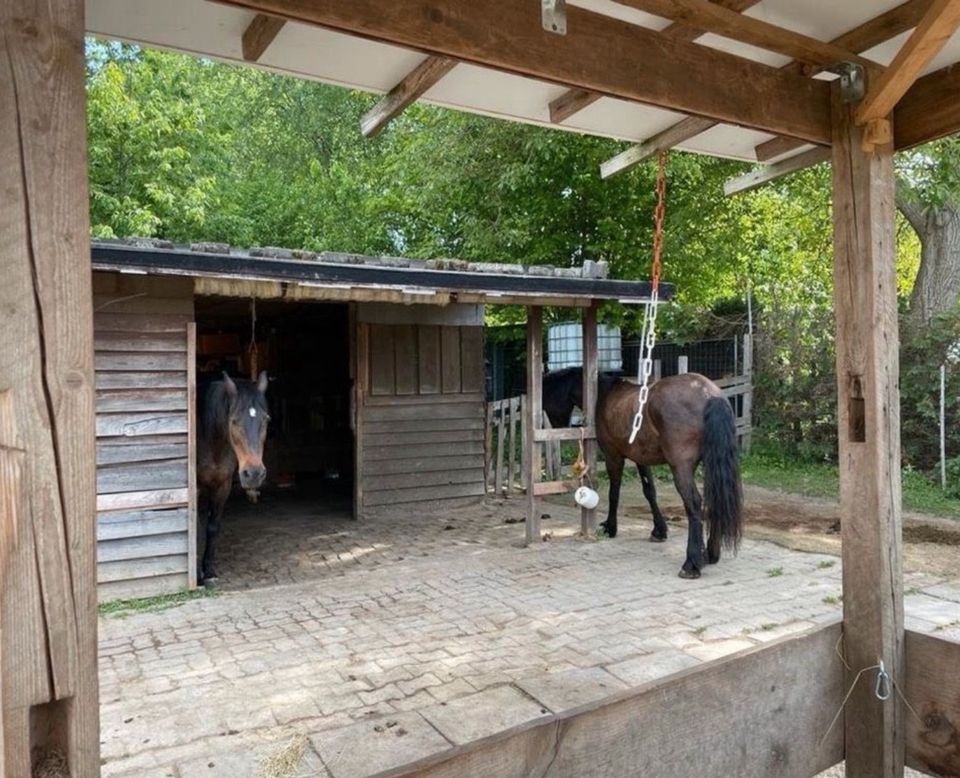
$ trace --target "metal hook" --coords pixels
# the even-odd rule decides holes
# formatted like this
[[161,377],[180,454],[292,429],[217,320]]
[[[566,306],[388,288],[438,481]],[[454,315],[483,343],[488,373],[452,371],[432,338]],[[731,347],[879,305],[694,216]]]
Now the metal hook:
[[882,658],[879,663],[875,688],[875,695],[879,701],[885,701],[889,699],[891,695],[891,689],[890,678],[885,669]]

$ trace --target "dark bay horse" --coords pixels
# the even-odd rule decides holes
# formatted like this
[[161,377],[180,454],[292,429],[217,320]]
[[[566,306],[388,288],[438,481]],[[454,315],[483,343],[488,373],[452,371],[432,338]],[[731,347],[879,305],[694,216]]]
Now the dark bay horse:
[[266,475],[263,459],[263,448],[270,416],[265,395],[268,383],[267,372],[261,372],[257,382],[231,378],[224,372],[223,379],[210,383],[204,394],[200,408],[197,460],[197,481],[199,496],[205,501],[207,510],[206,541],[199,578],[205,585],[212,586],[217,583],[216,546],[225,504],[230,493],[234,474],[239,470],[240,485],[254,501]]
[[[711,564],[719,562],[722,546],[735,549],[742,535],[742,492],[734,414],[727,399],[713,382],[699,374],[688,373],[662,379],[651,385],[641,430],[633,445],[628,442],[638,400],[638,385],[607,375],[600,375],[596,418],[598,442],[604,456],[610,481],[608,519],[601,525],[610,538],[617,535],[617,511],[625,459],[637,463],[644,494],[651,508],[654,524],[650,540],[661,543],[667,539],[667,523],[657,503],[652,465],[669,464],[688,519],[687,557],[678,575],[684,578],[699,578],[705,561]],[[567,427],[574,406],[582,408],[582,369],[570,368],[545,374],[543,381],[543,407],[554,427]],[[695,480],[695,471],[702,460],[704,467],[704,497],[702,501]],[[703,537],[704,501],[710,532],[705,548]]]

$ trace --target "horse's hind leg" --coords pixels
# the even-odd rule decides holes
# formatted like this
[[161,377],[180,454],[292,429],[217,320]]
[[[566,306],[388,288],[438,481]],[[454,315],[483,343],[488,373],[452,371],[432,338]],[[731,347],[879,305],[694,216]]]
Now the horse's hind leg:
[[616,454],[612,454],[606,457],[606,467],[610,482],[608,502],[608,516],[606,521],[601,523],[600,528],[604,530],[608,537],[612,538],[616,537],[618,529],[617,522],[617,514],[624,462],[624,458]]
[[650,537],[652,542],[664,542],[668,535],[668,528],[664,517],[657,502],[655,480],[650,466],[644,465],[638,465],[638,469],[641,480],[644,495],[650,506],[653,515],[654,527]]
[[697,489],[694,474],[696,463],[688,463],[684,462],[677,466],[670,465],[673,472],[675,485],[682,499],[688,520],[688,531],[687,554],[686,559],[679,573],[681,578],[699,578],[704,562],[704,546],[701,497]]
[[721,546],[720,533],[713,523],[711,523],[707,547],[707,562],[714,565],[720,561],[721,553]]

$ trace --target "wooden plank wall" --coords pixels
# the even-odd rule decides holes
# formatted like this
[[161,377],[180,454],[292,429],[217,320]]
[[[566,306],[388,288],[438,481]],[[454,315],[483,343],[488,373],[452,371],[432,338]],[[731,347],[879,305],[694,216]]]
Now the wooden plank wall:
[[484,473],[485,421],[484,394],[483,329],[478,326],[446,326],[430,324],[361,324],[359,364],[366,366],[360,402],[359,443],[360,513],[380,512],[393,507],[408,509],[482,498],[485,492]]
[[842,726],[829,726],[844,697],[843,667],[836,651],[841,629],[838,622],[729,656],[557,714],[550,713],[486,738],[470,742],[391,771],[392,778],[458,778],[466,776],[577,778],[687,778],[698,775],[737,778],[809,778],[841,761],[844,754]]
[[181,590],[195,584],[193,576],[195,509],[190,434],[193,412],[190,360],[193,311],[192,285],[175,280],[148,279],[96,273],[94,284],[94,334],[96,385],[97,529],[98,596],[101,601],[119,598],[149,596]]

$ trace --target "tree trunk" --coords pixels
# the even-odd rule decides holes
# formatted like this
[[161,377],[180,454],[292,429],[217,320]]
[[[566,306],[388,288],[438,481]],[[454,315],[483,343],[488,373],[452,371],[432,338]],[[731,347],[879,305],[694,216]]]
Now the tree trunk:
[[899,208],[917,232],[921,245],[921,260],[917,277],[910,301],[910,322],[915,325],[927,324],[937,315],[954,307],[960,298],[960,207],[950,204],[936,208],[931,207],[923,208],[913,204],[898,203]]

